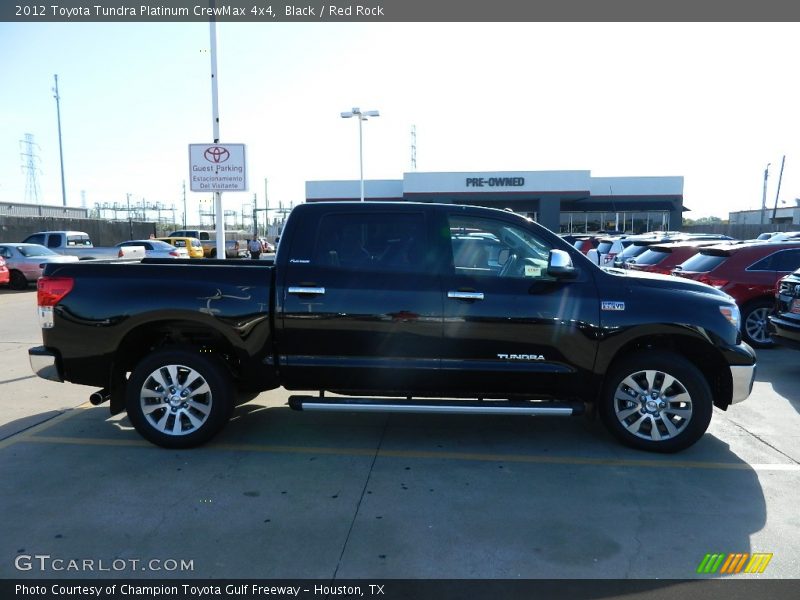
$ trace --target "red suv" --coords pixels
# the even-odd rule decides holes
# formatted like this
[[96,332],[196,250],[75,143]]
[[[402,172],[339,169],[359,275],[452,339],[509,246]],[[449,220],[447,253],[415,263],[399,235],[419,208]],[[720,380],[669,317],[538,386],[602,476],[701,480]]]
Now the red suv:
[[741,327],[743,339],[755,348],[768,348],[774,345],[767,329],[767,318],[775,302],[774,295],[777,282],[784,276],[800,267],[800,242],[777,243],[773,242],[755,242],[736,245],[717,245],[706,247],[673,270],[672,274],[697,280],[722,290],[734,298],[741,310]]
[[0,257],[0,285],[4,284],[8,284],[10,280],[10,274],[5,262],[4,258]]
[[676,266],[687,260],[698,252],[703,247],[721,244],[719,240],[705,240],[701,241],[682,241],[657,244],[649,246],[646,251],[627,262],[626,267],[632,270],[659,273],[669,275]]

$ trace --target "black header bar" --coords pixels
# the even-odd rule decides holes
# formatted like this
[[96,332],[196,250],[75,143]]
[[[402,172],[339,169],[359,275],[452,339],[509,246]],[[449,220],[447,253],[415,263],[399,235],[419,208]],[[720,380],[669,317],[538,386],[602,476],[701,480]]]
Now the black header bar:
[[0,3],[0,22],[208,22],[212,15],[220,22],[520,22],[650,22],[654,21],[685,22],[765,22],[800,21],[800,3],[787,0],[335,0],[331,1],[212,0],[11,0]]

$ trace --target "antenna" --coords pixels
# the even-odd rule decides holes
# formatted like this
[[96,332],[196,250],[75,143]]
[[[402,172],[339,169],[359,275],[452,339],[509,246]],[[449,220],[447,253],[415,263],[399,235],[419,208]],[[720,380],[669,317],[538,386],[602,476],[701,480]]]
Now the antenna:
[[34,137],[33,134],[25,133],[25,140],[20,140],[21,150],[20,155],[25,161],[21,168],[26,172],[25,201],[29,203],[39,204],[39,193],[40,191],[37,173],[42,171],[38,168],[39,158],[35,153],[35,149],[40,147],[33,141]]
[[417,164],[416,157],[416,126],[412,124],[411,133],[411,167],[413,171],[416,171]]
[[[611,185],[609,185],[610,198],[612,209],[615,214],[615,231],[620,231],[619,226],[619,213],[616,209],[613,190]],[[623,219],[623,232],[625,224]]]

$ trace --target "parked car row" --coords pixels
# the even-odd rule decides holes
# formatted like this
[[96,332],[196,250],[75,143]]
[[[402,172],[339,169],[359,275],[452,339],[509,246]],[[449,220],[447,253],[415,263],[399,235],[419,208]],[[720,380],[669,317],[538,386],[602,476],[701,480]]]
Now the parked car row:
[[[173,258],[177,259],[216,258],[216,250],[212,232],[198,230],[173,231],[169,236],[148,239],[128,240],[106,248],[95,246],[87,233],[78,231],[43,231],[32,234],[19,243],[0,243],[0,285],[7,285],[13,289],[24,289],[39,279],[46,264],[53,262],[68,262],[103,259]],[[226,242],[226,258],[249,257],[245,242],[229,238]],[[275,246],[265,239],[260,239],[264,253],[275,253]]]
[[775,302],[772,313],[768,318],[768,330],[773,341],[778,344],[800,350],[800,267],[792,273],[784,277],[778,282],[775,292]]
[[[741,310],[741,331],[743,339],[755,348],[767,348],[791,338],[791,332],[800,331],[800,302],[793,304],[800,292],[792,287],[797,276],[790,274],[800,267],[800,232],[778,232],[763,234],[756,240],[735,240],[726,236],[681,234],[679,231],[638,235],[594,236],[576,237],[571,243],[597,265],[683,277],[706,283],[732,296]],[[800,343],[800,334],[795,333],[798,343]]]
[[37,281],[41,276],[45,266],[49,263],[58,263],[77,262],[81,260],[76,256],[59,254],[39,244],[23,243],[2,243],[0,247],[0,284],[7,284],[13,289],[21,290],[27,288],[29,284]]

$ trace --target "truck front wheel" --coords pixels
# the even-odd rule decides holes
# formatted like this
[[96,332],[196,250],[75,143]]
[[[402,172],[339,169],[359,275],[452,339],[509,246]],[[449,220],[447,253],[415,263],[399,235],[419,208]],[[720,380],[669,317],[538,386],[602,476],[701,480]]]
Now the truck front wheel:
[[674,353],[661,351],[650,351],[638,356],[628,357],[613,368],[606,380],[600,407],[600,413],[604,423],[611,433],[626,445],[643,450],[668,453],[680,451],[690,446],[702,437],[709,425],[713,409],[712,395],[708,383],[700,371],[683,357]]
[[229,418],[233,404],[231,393],[232,386],[224,366],[212,355],[206,355],[182,349],[163,349],[148,356],[136,366],[127,384],[126,403],[127,413],[136,430],[146,439],[157,445],[168,448],[189,448],[206,442],[222,429]]

